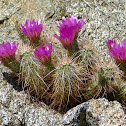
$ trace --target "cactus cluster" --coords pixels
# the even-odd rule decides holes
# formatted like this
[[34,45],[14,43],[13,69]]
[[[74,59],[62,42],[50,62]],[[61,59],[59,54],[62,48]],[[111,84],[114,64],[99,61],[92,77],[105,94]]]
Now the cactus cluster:
[[[74,106],[84,101],[92,98],[105,97],[109,94],[114,94],[115,98],[125,104],[126,102],[126,72],[125,68],[126,58],[126,40],[117,44],[115,40],[108,40],[106,43],[108,47],[110,55],[115,58],[116,61],[108,64],[107,62],[102,63],[99,58],[98,53],[91,42],[78,44],[78,34],[84,24],[84,19],[79,19],[75,16],[70,16],[67,18],[63,17],[62,22],[58,21],[57,26],[59,29],[59,35],[55,34],[53,35],[63,44],[56,49],[53,47],[56,47],[55,42],[49,43],[47,40],[49,39],[42,39],[46,41],[42,41],[41,34],[45,27],[40,19],[36,21],[34,20],[31,21],[27,20],[24,26],[20,23],[20,31],[26,35],[31,43],[26,42],[21,45],[15,42],[11,43],[11,42],[4,43],[0,45],[0,59],[4,65],[11,69],[13,73],[14,73],[20,78],[22,82],[25,82],[23,89],[31,96],[35,96],[37,100],[41,100],[60,112],[65,111]],[[16,55],[16,50],[19,52]],[[21,47],[18,49],[18,45]]]

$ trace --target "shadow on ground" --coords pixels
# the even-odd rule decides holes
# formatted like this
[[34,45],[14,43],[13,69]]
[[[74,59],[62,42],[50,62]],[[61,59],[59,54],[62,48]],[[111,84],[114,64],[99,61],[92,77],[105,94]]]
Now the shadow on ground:
[[24,82],[22,82],[18,79],[20,78],[11,73],[3,72],[2,75],[3,73],[4,80],[5,80],[12,85],[15,90],[19,92],[23,90]]

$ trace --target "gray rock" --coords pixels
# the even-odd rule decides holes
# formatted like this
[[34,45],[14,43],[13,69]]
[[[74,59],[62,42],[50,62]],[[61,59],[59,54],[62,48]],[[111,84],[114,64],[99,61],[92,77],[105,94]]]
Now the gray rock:
[[62,122],[65,126],[86,126],[86,110],[88,107],[88,102],[84,102],[86,103],[83,103],[71,109],[65,114],[64,114]]
[[67,126],[88,126],[86,125],[93,126],[126,126],[126,114],[124,112],[122,107],[119,102],[115,101],[110,101],[110,102],[104,98],[99,98],[101,99],[93,99],[79,105],[74,108],[73,108],[66,113],[63,118],[63,124]]
[[31,104],[27,98],[26,94],[23,92],[18,92],[13,89],[11,85],[6,83],[7,82],[2,82],[4,83],[0,83],[0,121],[2,126],[14,126],[12,125],[20,126],[24,124],[27,126],[62,126],[61,122],[59,121],[62,119],[62,115],[58,113],[53,110],[49,109],[44,103],[40,105],[32,104]]
[[0,21],[2,21],[8,19],[21,8],[21,1],[19,0],[15,0],[17,1],[13,0],[9,1],[11,0],[1,0],[0,3]]
[[126,114],[124,112],[122,107],[120,103],[116,101],[110,101],[110,102],[104,98],[102,99],[94,100],[94,99],[90,101],[89,100],[90,104],[86,111],[86,118],[87,122],[88,122],[93,126],[126,126]]
[[[42,21],[44,21],[47,19],[54,14],[55,10],[54,4],[53,4],[52,0],[15,0],[4,0],[0,1],[0,8],[1,6],[0,13],[0,41],[19,41],[19,44],[21,40],[19,35],[17,31],[17,26],[18,28],[19,24],[24,24],[26,20],[30,20],[33,19],[37,20],[38,19],[42,19]],[[44,22],[44,26],[46,23]]]

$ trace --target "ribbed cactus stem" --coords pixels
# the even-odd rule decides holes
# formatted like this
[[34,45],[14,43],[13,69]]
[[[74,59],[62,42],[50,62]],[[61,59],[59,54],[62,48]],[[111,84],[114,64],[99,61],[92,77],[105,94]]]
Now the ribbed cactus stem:
[[92,67],[94,65],[95,66],[96,59],[95,58],[94,52],[92,50],[84,48],[84,49],[80,51],[80,54],[78,60],[80,63],[80,64],[84,64],[83,65],[87,67],[85,68],[89,68],[88,69]]
[[12,60],[5,60],[7,61],[3,63],[5,67],[6,66],[7,67],[15,73],[19,73],[20,69],[20,65],[19,60],[18,62],[14,56],[13,58],[10,59]]
[[51,61],[49,61],[43,64],[47,67],[47,68],[50,72],[51,71],[55,69],[55,67]]
[[119,69],[123,71],[124,73],[123,79],[125,79],[126,81],[126,62],[122,63],[121,63],[118,61],[116,62],[119,67]]
[[44,82],[43,77],[44,71],[45,71],[43,67],[41,67],[41,65],[38,60],[34,57],[34,53],[32,51],[30,52],[25,52],[23,55],[21,62],[21,74],[22,80],[24,80],[26,84],[23,86],[27,88],[28,86],[28,93],[30,93],[30,95],[34,95],[37,96],[38,99],[44,94],[48,87],[46,83]]
[[76,38],[75,38],[71,46],[72,47],[67,48],[68,52],[68,56],[74,56],[72,55],[77,53],[78,55],[81,54],[77,52],[79,52],[79,48],[78,43]]
[[30,40],[30,47],[31,45],[34,49],[40,45],[40,36],[34,40]]
[[98,70],[98,85],[100,85],[105,86],[107,82],[107,81],[104,75],[104,71],[103,68],[100,68],[99,72]]

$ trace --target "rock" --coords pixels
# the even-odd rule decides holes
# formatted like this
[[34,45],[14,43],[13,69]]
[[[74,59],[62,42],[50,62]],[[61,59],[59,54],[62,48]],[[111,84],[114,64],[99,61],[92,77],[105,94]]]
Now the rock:
[[62,118],[62,115],[58,113],[53,110],[49,109],[44,103],[40,105],[32,104],[31,104],[27,98],[26,94],[23,92],[18,92],[14,90],[10,84],[4,83],[0,83],[0,122],[2,126],[14,126],[12,125],[19,126],[25,125],[28,126],[62,126],[61,122],[60,122]]
[[86,118],[87,122],[88,122],[93,126],[126,126],[126,114],[124,112],[122,107],[120,103],[116,101],[110,101],[110,103],[107,99],[103,98],[103,99],[94,100],[94,99],[90,101],[90,104],[86,111]]
[[[0,6],[2,7],[0,11],[0,28],[1,26],[0,33],[0,41],[19,41],[19,44],[21,40],[19,35],[18,32],[19,28],[19,24],[24,24],[26,20],[36,19],[34,20],[40,19],[44,22],[44,26],[46,23],[44,21],[49,18],[54,14],[55,10],[54,4],[53,4],[52,0],[15,0],[4,0],[0,1]],[[17,29],[18,26],[18,31]]]
[[4,21],[4,20],[8,19],[21,8],[21,1],[19,0],[14,1],[16,0],[1,0],[0,3],[0,8],[1,6],[0,11],[0,22]]
[[126,126],[126,114],[124,112],[122,107],[120,103],[116,101],[110,101],[110,103],[107,99],[103,98],[98,98],[100,99],[93,99],[79,105],[74,108],[73,108],[66,113],[63,118],[63,124],[67,126],[84,126],[88,125],[93,126]]
[[22,14],[19,16],[24,16],[22,15],[26,14],[25,16],[28,18],[27,16],[37,16],[38,12],[40,14],[38,15],[39,17],[50,16],[54,13],[54,6],[52,1],[50,0],[31,0],[33,1],[29,0],[15,0],[17,1],[13,0],[1,0],[0,3],[1,10],[0,11],[0,21],[2,21],[10,18],[12,15],[17,14],[21,12]]
[[71,109],[65,114],[64,114],[62,122],[65,126],[86,126],[86,110],[88,106],[88,102],[84,102],[86,103],[83,103]]

